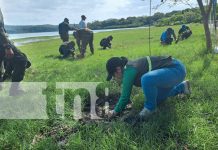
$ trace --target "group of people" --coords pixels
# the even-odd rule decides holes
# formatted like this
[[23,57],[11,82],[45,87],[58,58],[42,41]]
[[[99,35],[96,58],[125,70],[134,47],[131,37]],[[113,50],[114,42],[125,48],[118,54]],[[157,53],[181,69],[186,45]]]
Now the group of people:
[[[127,122],[133,125],[141,121],[147,120],[155,111],[160,103],[164,102],[169,97],[174,97],[178,95],[191,95],[190,82],[187,80],[185,80],[186,74],[186,69],[184,64],[179,60],[170,56],[148,56],[138,59],[134,60],[130,60],[125,57],[113,57],[108,60],[106,64],[106,69],[108,73],[107,81],[114,79],[118,84],[122,85],[121,95],[118,102],[113,110],[108,112],[108,117],[112,118],[116,116],[122,112],[126,107],[129,102],[133,86],[141,87],[144,94],[145,100],[143,109],[137,114],[135,114],[124,119]],[[168,28],[161,36],[161,44],[168,45],[172,43],[173,37],[177,44],[179,42],[177,41],[186,39],[191,36],[192,32],[188,26],[182,25],[182,27],[179,31],[178,37],[177,39],[175,33],[172,28]]]
[[71,27],[68,18],[65,18],[63,22],[59,24],[59,33],[61,40],[62,38],[63,43],[60,47],[59,49],[60,53],[64,56],[62,57],[65,58],[69,56],[71,53],[74,57],[75,46],[75,42],[71,41],[69,41],[69,32],[70,30],[74,31],[73,35],[76,40],[77,45],[81,54],[76,57],[83,58],[85,57],[86,49],[86,48],[89,43],[90,50],[92,54],[94,54],[93,37],[94,36],[92,31],[87,27],[86,18],[85,14],[84,16],[83,14],[81,17],[81,20],[79,24],[79,28]]
[[31,64],[26,55],[19,50],[13,43],[13,42],[9,40],[5,29],[4,26],[4,22],[2,13],[0,8],[0,92],[3,88],[2,84],[4,80],[11,79],[13,83],[11,86],[9,93],[10,96],[15,96],[23,93],[24,92],[20,87],[19,83],[23,80],[25,72],[25,70],[31,66]]
[[164,45],[171,45],[174,39],[175,43],[177,43],[182,40],[189,38],[192,34],[192,33],[191,29],[187,26],[186,25],[182,25],[182,26],[179,31],[178,33],[178,37],[176,37],[174,30],[171,28],[167,28],[167,30],[163,32],[160,38],[161,44]]
[[[85,56],[87,45],[89,45],[91,53],[92,54],[94,54],[94,44],[93,46],[94,35],[92,31],[87,26],[86,19],[87,19],[85,15],[82,15],[79,24],[78,28],[77,28],[70,26],[69,19],[67,18],[65,18],[63,22],[59,24],[59,33],[60,37],[63,42],[60,47],[59,50],[59,51],[62,56],[62,58],[65,58],[71,55],[74,57],[75,53],[75,42],[73,41],[69,41],[69,31],[74,31],[73,34],[74,38],[76,39],[76,43],[80,52],[80,54],[76,56],[79,58],[84,58]],[[111,35],[106,38],[104,38],[100,41],[100,45],[104,51],[107,48],[111,48],[111,42],[113,39],[113,35],[112,37]]]
[[[129,102],[133,86],[141,87],[145,97],[145,103],[143,108],[139,114],[135,114],[134,120],[145,120],[152,115],[159,104],[165,101],[168,97],[175,96],[179,94],[190,94],[190,81],[184,81],[186,74],[186,69],[184,65],[181,61],[170,56],[148,56],[132,61],[125,57],[113,57],[108,60],[106,64],[106,69],[108,73],[107,82],[113,79],[122,85],[121,95],[115,109],[108,112],[108,117],[113,118],[123,111]],[[26,55],[19,50],[8,38],[4,26],[3,16],[0,10],[0,58],[1,70],[6,70],[0,72],[0,91],[2,88],[2,82],[10,77],[15,84],[12,84],[9,95],[13,96],[24,92],[20,89],[19,84],[24,78],[25,70],[31,66],[31,64]],[[80,29],[78,30],[69,26],[69,20],[65,17],[64,22],[59,25],[59,30],[60,36],[64,43],[72,50],[74,50],[75,43],[69,41],[69,30],[75,30],[75,34],[81,57],[84,57],[86,47],[88,43],[91,51],[94,55],[93,40],[93,34],[91,30],[87,28],[85,21],[86,17],[83,15],[79,25]],[[175,34],[172,28],[168,28],[161,37],[161,42],[164,44],[170,44],[172,40],[169,35],[173,35],[175,40],[176,38]],[[187,26],[183,26],[179,32],[179,38],[184,39],[188,38],[191,34],[187,34],[187,30],[192,31]],[[110,36],[101,40],[100,44],[104,49],[111,48],[111,44],[107,44],[114,38]],[[67,52],[62,48],[62,52],[65,57],[71,53],[71,51]]]

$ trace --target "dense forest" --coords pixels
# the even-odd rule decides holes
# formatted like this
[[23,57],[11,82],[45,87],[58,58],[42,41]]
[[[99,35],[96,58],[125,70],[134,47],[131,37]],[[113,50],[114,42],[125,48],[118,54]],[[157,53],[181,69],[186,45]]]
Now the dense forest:
[[110,19],[103,21],[95,21],[91,23],[88,24],[88,26],[92,29],[105,29],[118,28],[135,27],[146,26],[150,24],[153,25],[157,26],[174,25],[184,24],[193,23],[197,23],[201,22],[201,14],[199,9],[197,8],[193,8],[191,9],[187,9],[180,11],[173,11],[169,13],[166,13],[166,14],[158,12],[151,16],[132,17],[117,19]]
[[[164,14],[164,13],[157,12],[152,16],[148,16],[132,17],[117,19],[110,19],[103,21],[95,21],[91,23],[88,23],[88,27],[93,30],[104,29],[126,28],[136,27],[147,26],[150,24],[156,26],[175,25],[193,23],[200,23],[202,19],[201,18],[201,14],[199,8],[193,8],[191,9],[187,9],[179,11],[173,11],[169,13]],[[58,31],[58,26],[56,25],[43,25],[23,26],[10,26],[6,25],[6,29],[8,33],[24,33],[45,32],[53,32]],[[72,25],[75,26],[77,25]]]

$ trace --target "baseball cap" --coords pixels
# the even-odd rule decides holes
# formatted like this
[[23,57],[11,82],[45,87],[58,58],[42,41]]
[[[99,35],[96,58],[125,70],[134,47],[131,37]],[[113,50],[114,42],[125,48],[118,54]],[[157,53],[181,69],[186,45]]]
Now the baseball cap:
[[105,80],[110,81],[112,79],[113,75],[116,71],[116,68],[123,65],[122,60],[120,57],[113,57],[109,59],[106,64],[106,68],[108,73],[107,79]]
[[82,15],[81,18],[86,19],[86,16],[84,15]]
[[64,21],[65,22],[69,23],[69,19],[67,18],[65,18]]

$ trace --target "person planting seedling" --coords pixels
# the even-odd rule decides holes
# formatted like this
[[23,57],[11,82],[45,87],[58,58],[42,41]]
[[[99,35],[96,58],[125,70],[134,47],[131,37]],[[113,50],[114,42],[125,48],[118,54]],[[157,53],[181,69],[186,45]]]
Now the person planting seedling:
[[158,104],[164,101],[169,97],[178,95],[179,94],[191,94],[190,87],[190,81],[184,81],[186,75],[186,71],[185,67],[182,62],[170,56],[164,57],[166,56],[157,56],[147,57],[149,56],[142,58],[132,61],[131,61],[124,57],[113,57],[106,62],[106,67],[108,74],[107,81],[109,81],[113,78],[117,82],[122,84],[122,88],[121,95],[117,104],[116,105],[115,109],[108,112],[108,117],[112,118],[116,116],[123,111],[129,102],[132,89],[133,85],[142,88],[144,95],[146,99],[143,110],[135,116],[135,120],[139,121],[143,121],[147,119],[154,113],[156,108]]

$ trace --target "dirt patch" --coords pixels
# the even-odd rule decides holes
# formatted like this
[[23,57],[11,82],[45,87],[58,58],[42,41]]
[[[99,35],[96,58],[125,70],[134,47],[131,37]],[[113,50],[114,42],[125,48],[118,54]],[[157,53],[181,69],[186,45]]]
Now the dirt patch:
[[[79,120],[80,126],[96,123],[105,123],[107,124],[111,122],[112,120],[107,118],[107,111],[112,110],[115,108],[117,102],[118,102],[120,95],[118,94],[114,95],[111,95],[107,97],[103,97],[98,99],[96,103],[96,114],[103,119],[92,120],[90,116],[90,102],[88,102],[86,103],[84,108],[83,109],[83,118]],[[39,134],[35,135],[31,144],[33,146],[40,142],[41,141],[47,138],[51,138],[55,139],[60,147],[65,147],[65,146],[69,139],[70,135],[74,134],[80,130],[80,128],[79,126],[73,127],[68,126],[64,125],[58,125],[56,126],[51,128],[49,131],[45,130],[40,132]],[[127,107],[118,117],[113,119],[114,120],[118,120],[116,119],[122,120],[122,116],[123,117],[127,115],[131,112],[132,105],[130,102],[127,106]]]
[[[83,110],[83,118],[79,120],[81,123],[85,124],[89,123],[102,122],[106,123],[107,122],[111,122],[111,119],[108,119],[107,112],[114,109],[119,99],[120,95],[118,94],[114,95],[111,95],[107,97],[104,97],[100,98],[96,101],[96,105],[95,110],[96,108],[96,114],[102,119],[99,119],[95,120],[91,119],[90,111],[91,105],[90,107],[90,102],[87,102]],[[127,106],[125,110],[120,114],[119,115],[117,118],[124,116],[129,113],[132,107],[131,101]]]

